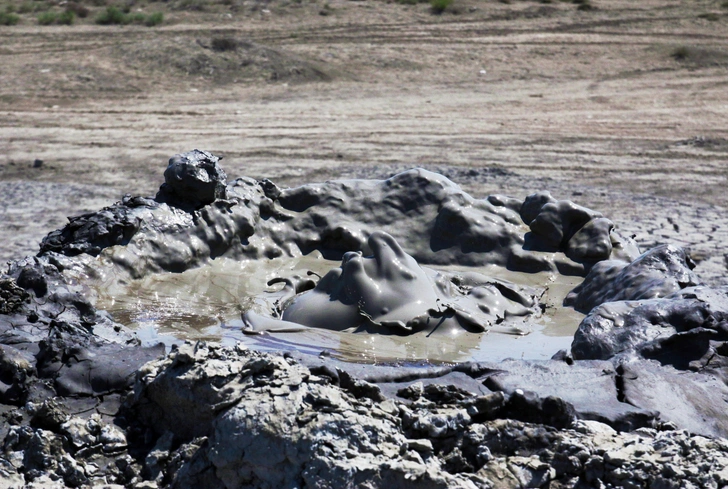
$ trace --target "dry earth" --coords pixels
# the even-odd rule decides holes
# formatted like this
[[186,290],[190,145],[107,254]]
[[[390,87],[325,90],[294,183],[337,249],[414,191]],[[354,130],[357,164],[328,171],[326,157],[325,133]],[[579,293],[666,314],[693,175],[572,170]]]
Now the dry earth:
[[268,177],[285,186],[340,177],[381,177],[403,168],[419,166],[442,171],[477,196],[503,192],[520,198],[541,188],[601,211],[646,245],[667,242],[690,246],[702,278],[712,283],[728,283],[725,277],[728,133],[728,7],[719,0],[595,0],[590,11],[566,2],[458,0],[442,15],[432,15],[428,4],[405,5],[374,0],[276,1],[264,3],[231,1],[199,11],[174,10],[179,3],[136,3],[144,10],[164,9],[166,22],[156,27],[95,25],[90,18],[72,26],[40,26],[28,15],[17,26],[0,26],[0,261],[34,253],[42,236],[65,223],[65,217],[109,205],[125,193],[154,194],[169,156],[198,147],[224,156],[228,176]]

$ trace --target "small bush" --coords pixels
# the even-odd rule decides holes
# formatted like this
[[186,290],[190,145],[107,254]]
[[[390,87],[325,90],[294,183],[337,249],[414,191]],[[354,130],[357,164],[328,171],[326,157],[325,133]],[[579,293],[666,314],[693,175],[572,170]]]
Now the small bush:
[[58,19],[58,14],[52,11],[47,11],[42,13],[37,17],[37,21],[39,25],[50,25],[56,23]]
[[19,22],[20,18],[18,15],[11,13],[0,13],[0,25],[8,26],[15,25]]
[[727,0],[723,2],[722,1],[721,7],[724,8],[728,8],[728,0]]
[[72,12],[80,18],[86,18],[90,12],[88,8],[82,5],[77,2],[69,2],[66,7],[66,11]]
[[431,11],[435,14],[442,14],[446,9],[452,5],[454,0],[430,0]]
[[717,21],[720,19],[720,15],[719,15],[715,13],[706,13],[699,15],[699,17],[700,18],[710,21]]
[[15,5],[11,4],[9,4],[5,6],[5,13],[8,14],[14,13],[16,10],[16,9]]
[[71,25],[74,23],[75,19],[75,15],[74,11],[66,10],[58,16],[57,22],[60,24],[67,25]]
[[213,50],[222,52],[229,51],[233,51],[237,50],[238,46],[238,42],[234,38],[226,37],[221,37],[219,38],[213,38],[211,42],[211,46]]
[[98,14],[95,20],[96,23],[102,25],[124,24],[128,23],[127,16],[118,8],[114,6],[108,6],[105,10]]
[[144,24],[146,20],[146,15],[140,12],[135,13],[127,15],[126,19],[126,23],[129,23]]
[[161,12],[156,12],[147,16],[144,22],[144,24],[148,27],[152,27],[161,24],[163,21],[163,13]]
[[671,55],[675,60],[679,61],[683,61],[689,58],[691,54],[690,50],[686,47],[685,46],[681,46],[676,48],[675,49]]

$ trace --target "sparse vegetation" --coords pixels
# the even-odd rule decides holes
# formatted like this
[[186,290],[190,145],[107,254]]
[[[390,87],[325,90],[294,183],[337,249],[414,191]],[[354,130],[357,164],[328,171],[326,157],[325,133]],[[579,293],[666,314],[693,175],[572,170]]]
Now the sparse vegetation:
[[75,19],[75,15],[74,11],[66,10],[59,15],[57,21],[60,24],[67,25],[71,25],[74,23]]
[[13,13],[4,12],[0,12],[0,25],[7,26],[15,25],[19,22],[20,18],[19,16]]
[[405,5],[414,5],[422,3],[426,3],[430,0],[396,0],[398,4],[399,3]]
[[145,25],[148,27],[152,27],[162,23],[163,21],[163,13],[161,12],[156,12],[147,16],[144,22],[144,26]]
[[691,53],[689,49],[685,46],[681,46],[674,49],[671,55],[675,60],[679,61],[683,61],[689,58]]
[[59,17],[57,13],[52,11],[46,11],[37,16],[37,23],[40,25],[49,25],[53,24],[57,22]]
[[436,14],[441,14],[452,5],[454,0],[430,0],[431,11]]
[[107,8],[96,16],[95,21],[98,24],[102,25],[125,24],[127,16],[117,7],[113,6],[108,6]]
[[572,0],[572,4],[573,3],[578,5],[577,10],[582,11],[589,11],[594,9],[595,7],[591,4],[590,0]]
[[18,13],[23,14],[45,11],[49,8],[46,2],[39,2],[27,1],[23,3],[18,7]]
[[227,37],[212,38],[211,46],[214,51],[224,52],[227,51],[233,51],[237,50],[238,45],[238,41],[233,38]]
[[125,13],[117,7],[113,6],[108,6],[105,10],[98,14],[95,20],[96,24],[107,25],[125,25],[133,23],[138,24],[142,24],[151,27],[162,23],[163,19],[163,13],[157,12],[147,15],[141,12],[131,13]]
[[710,21],[717,21],[720,19],[720,15],[716,13],[706,13],[699,15],[699,19],[700,18]]

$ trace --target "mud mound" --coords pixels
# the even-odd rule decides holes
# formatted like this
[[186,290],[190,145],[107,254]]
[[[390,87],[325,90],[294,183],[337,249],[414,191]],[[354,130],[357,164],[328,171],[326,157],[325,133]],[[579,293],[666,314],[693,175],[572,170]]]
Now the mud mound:
[[153,71],[160,70],[174,76],[201,77],[218,84],[226,84],[252,80],[281,81],[299,83],[329,81],[342,75],[338,71],[330,69],[321,64],[282,50],[265,46],[243,39],[222,34],[216,34],[209,37],[195,39],[184,37],[150,39],[118,48],[114,54],[134,69],[144,71]]
[[[0,428],[5,453],[0,456],[0,475],[16,484],[63,480],[69,487],[98,482],[163,487],[286,487],[303,482],[313,487],[334,487],[353,482],[375,488],[420,487],[666,487],[665,461],[670,460],[669,485],[719,487],[728,483],[724,406],[728,393],[728,290],[699,286],[686,253],[675,247],[657,247],[643,254],[601,214],[540,191],[522,201],[498,195],[476,200],[444,177],[424,170],[407,171],[385,180],[328,182],[281,190],[271,182],[242,177],[229,184],[214,154],[195,151],[172,158],[156,198],[129,197],[99,212],[73,218],[66,227],[47,236],[39,256],[12,263],[0,280],[0,410],[11,423]],[[439,364],[418,356],[418,362],[366,364],[336,359],[314,342],[300,349],[295,341],[276,354],[199,342],[178,344],[162,359],[163,345],[144,346],[135,332],[95,307],[87,285],[95,280],[126,281],[210,266],[214,260],[271,261],[271,257],[300,258],[303,252],[338,255],[343,265],[328,274],[275,278],[271,283],[285,283],[283,293],[269,306],[284,312],[283,320],[307,322],[314,314],[341,323],[349,316],[400,331],[417,326],[423,310],[434,317],[449,308],[459,319],[492,313],[510,301],[502,317],[547,309],[533,292],[486,279],[467,266],[494,269],[513,266],[523,273],[590,272],[568,300],[587,312],[569,351],[561,350],[547,360],[461,361]],[[436,275],[419,266],[415,259],[461,269]],[[367,330],[355,333],[369,341],[388,333]],[[454,336],[464,349],[472,336]],[[439,346],[442,337],[426,336],[423,340]]]

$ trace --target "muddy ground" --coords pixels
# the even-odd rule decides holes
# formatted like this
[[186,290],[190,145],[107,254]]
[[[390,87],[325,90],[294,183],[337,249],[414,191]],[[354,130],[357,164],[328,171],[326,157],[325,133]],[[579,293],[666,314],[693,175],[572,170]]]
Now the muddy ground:
[[201,2],[203,10],[180,10],[180,2],[136,2],[135,9],[165,11],[164,23],[156,27],[95,25],[93,15],[70,26],[41,26],[28,14],[15,26],[0,26],[0,261],[35,253],[40,238],[66,223],[66,217],[110,205],[125,193],[153,195],[170,155],[199,147],[224,156],[223,165],[229,176],[267,177],[285,186],[341,177],[384,177],[414,165],[441,171],[476,196],[503,192],[520,198],[542,188],[603,212],[645,245],[668,242],[690,247],[701,277],[712,284],[727,283],[725,276],[728,137],[728,8],[720,0],[595,0],[590,9],[568,2],[458,0],[441,15],[432,14],[429,4],[406,5],[372,0],[273,2]]

